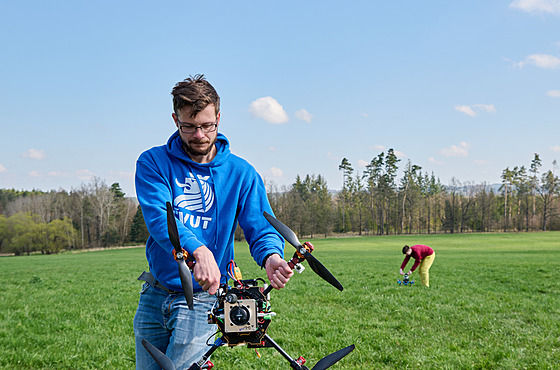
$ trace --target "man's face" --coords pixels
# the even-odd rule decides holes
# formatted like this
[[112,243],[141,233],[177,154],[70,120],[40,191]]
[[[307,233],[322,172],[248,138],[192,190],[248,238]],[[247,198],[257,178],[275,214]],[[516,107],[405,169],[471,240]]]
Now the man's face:
[[[217,138],[217,126],[219,125],[220,113],[216,115],[214,105],[208,105],[205,109],[198,113],[195,117],[191,117],[191,110],[185,106],[177,116],[174,112],[172,115],[176,125],[179,130],[179,134],[184,144],[185,149],[193,160],[198,161],[210,161],[213,157],[214,144]],[[198,125],[194,132],[190,133],[183,132],[182,127],[191,130]],[[204,127],[208,127],[215,130],[211,132],[205,132]]]

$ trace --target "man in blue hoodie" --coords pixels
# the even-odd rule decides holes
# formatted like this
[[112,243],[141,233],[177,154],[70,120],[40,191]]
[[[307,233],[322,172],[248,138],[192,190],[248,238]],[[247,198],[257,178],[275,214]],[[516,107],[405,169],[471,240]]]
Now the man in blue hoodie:
[[[238,224],[243,230],[253,259],[263,267],[272,286],[277,289],[283,288],[293,274],[283,256],[284,243],[282,238],[263,216],[263,210],[272,214],[263,181],[254,168],[246,161],[230,152],[228,139],[218,131],[220,123],[220,98],[211,84],[200,74],[176,84],[172,91],[174,112],[172,117],[177,128],[165,145],[151,148],[140,155],[136,168],[136,192],[150,236],[146,244],[146,255],[150,272],[142,274],[141,279],[146,281],[141,292],[138,308],[134,320],[134,330],[136,341],[136,369],[160,369],[141,343],[144,338],[168,356],[178,369],[187,368],[201,357],[208,348],[206,342],[218,328],[207,323],[207,312],[215,302],[215,294],[221,283],[227,283],[227,265],[234,257],[234,233]],[[166,202],[171,202],[176,216],[181,245],[196,261],[193,273],[194,299],[194,310],[189,310],[182,290],[176,262],[172,254],[173,248],[168,235],[166,213]]]

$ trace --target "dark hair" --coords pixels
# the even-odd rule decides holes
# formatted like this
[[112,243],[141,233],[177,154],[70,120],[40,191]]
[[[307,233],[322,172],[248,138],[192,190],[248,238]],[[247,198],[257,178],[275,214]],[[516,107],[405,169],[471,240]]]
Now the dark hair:
[[405,245],[402,250],[402,253],[405,254],[407,253],[410,248],[408,245]]
[[190,76],[183,81],[176,84],[171,93],[173,96],[173,107],[175,114],[179,114],[179,111],[184,107],[188,107],[191,111],[191,117],[194,117],[208,106],[208,105],[213,104],[215,108],[215,113],[218,114],[220,110],[220,99],[214,87],[205,79],[203,74],[198,74],[194,76]]

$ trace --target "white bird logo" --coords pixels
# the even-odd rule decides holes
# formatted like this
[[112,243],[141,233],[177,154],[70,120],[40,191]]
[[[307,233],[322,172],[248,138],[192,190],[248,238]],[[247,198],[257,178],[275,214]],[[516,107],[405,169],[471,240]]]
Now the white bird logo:
[[[174,205],[180,208],[183,208],[195,212],[204,212],[208,210],[212,207],[214,200],[214,194],[210,186],[206,181],[209,177],[198,176],[198,181],[191,172],[188,177],[185,178],[185,183],[180,183],[176,178],[175,181],[177,185],[183,188],[183,194],[178,196],[174,200]],[[201,192],[200,186],[203,188]]]

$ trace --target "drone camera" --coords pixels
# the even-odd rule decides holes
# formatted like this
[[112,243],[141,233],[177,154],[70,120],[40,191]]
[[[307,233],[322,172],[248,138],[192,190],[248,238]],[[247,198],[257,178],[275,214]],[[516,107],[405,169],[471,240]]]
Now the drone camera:
[[216,304],[213,309],[208,312],[208,323],[217,324],[219,329],[222,333],[222,338],[229,346],[233,346],[245,343],[252,345],[261,345],[264,336],[273,316],[276,314],[270,311],[270,306],[267,297],[263,294],[264,288],[259,287],[259,279],[253,279],[251,280],[235,280],[233,288],[224,284],[220,288],[217,295],[218,299]]
[[252,332],[257,329],[257,305],[255,299],[240,299],[233,303],[224,302],[224,310],[225,322],[224,329],[226,333],[241,333]]

